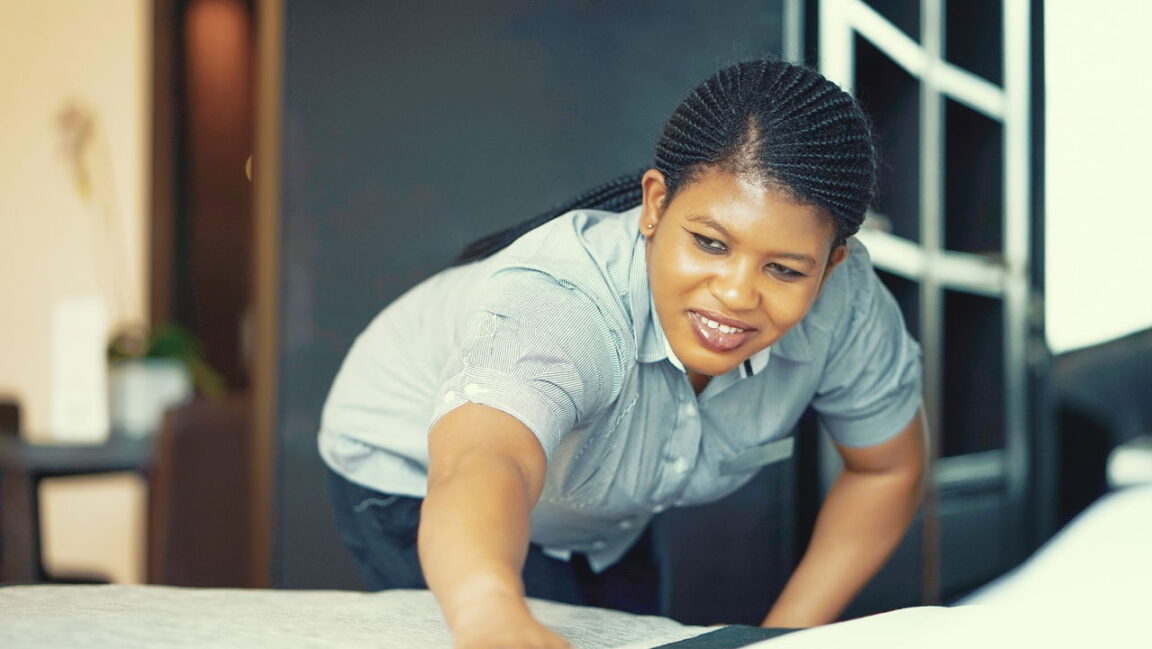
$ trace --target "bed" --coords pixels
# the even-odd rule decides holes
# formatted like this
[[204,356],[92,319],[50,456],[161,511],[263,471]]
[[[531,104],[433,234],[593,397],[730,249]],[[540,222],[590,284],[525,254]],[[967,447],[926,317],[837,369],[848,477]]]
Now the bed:
[[[538,601],[529,602],[540,620],[569,639],[575,649],[719,649],[742,646],[772,649],[851,647],[855,649],[1011,647],[1152,647],[1152,485],[1110,493],[1086,511],[1019,568],[951,607],[915,607],[764,639],[763,631],[737,627],[722,629],[682,625],[670,619]],[[0,587],[0,648],[90,646],[95,648],[284,646],[325,648],[366,647],[397,649],[451,647],[450,636],[428,591],[355,592],[173,588],[160,586],[82,586],[38,585]]]

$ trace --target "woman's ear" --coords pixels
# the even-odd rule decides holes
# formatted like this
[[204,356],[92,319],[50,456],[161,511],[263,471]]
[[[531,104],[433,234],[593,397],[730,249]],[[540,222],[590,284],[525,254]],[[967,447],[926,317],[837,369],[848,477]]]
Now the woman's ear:
[[829,259],[820,282],[820,288],[821,290],[834,269],[847,258],[848,252],[847,244],[841,244],[832,250],[829,256]]
[[662,215],[667,197],[667,188],[664,175],[656,169],[648,169],[641,178],[642,192],[642,208],[639,223],[639,227],[642,235],[649,239],[654,232]]

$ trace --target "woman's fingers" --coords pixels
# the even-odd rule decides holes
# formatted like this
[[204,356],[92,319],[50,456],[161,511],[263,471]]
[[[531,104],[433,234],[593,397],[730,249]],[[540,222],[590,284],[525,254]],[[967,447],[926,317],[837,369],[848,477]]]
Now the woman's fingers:
[[496,629],[477,629],[475,635],[466,631],[458,634],[453,649],[570,649],[569,643],[561,637],[533,620],[529,623]]

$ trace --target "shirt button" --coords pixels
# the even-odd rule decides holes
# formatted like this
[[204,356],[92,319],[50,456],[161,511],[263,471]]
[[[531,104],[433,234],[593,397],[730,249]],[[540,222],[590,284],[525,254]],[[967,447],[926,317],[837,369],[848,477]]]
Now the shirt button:
[[673,472],[680,474],[682,474],[686,472],[688,468],[688,463],[686,459],[681,457],[679,458],[675,458],[670,467]]
[[592,542],[591,547],[595,550],[602,550],[606,545],[604,541],[599,540]]
[[661,513],[666,510],[666,506],[662,504],[657,504],[659,505],[654,506],[652,510],[653,512],[657,514]]
[[630,520],[624,520],[619,522],[618,526],[620,529],[627,530],[634,528],[634,522]]
[[686,418],[690,418],[694,417],[696,413],[696,409],[690,404],[684,404],[681,409],[682,416]]

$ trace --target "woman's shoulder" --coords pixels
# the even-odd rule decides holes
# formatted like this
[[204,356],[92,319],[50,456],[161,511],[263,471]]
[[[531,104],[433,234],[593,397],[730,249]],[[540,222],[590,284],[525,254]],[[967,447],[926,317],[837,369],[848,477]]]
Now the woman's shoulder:
[[818,298],[802,323],[811,341],[819,347],[833,348],[849,340],[848,332],[873,332],[869,335],[905,335],[905,327],[899,305],[876,273],[870,254],[863,244],[853,238],[848,241],[848,256],[830,275]]
[[637,248],[640,238],[637,226],[638,209],[619,213],[591,210],[578,210],[564,214],[526,234],[486,261],[487,281],[502,284],[519,281],[531,283],[552,282],[565,289],[583,295],[597,304],[601,310],[617,312],[623,318],[635,273],[644,271],[637,264]]
[[562,215],[530,231],[493,256],[508,264],[545,268],[557,273],[580,272],[590,267],[613,270],[627,265],[631,260],[639,234],[638,225],[639,207],[620,213],[595,210],[575,210]]

